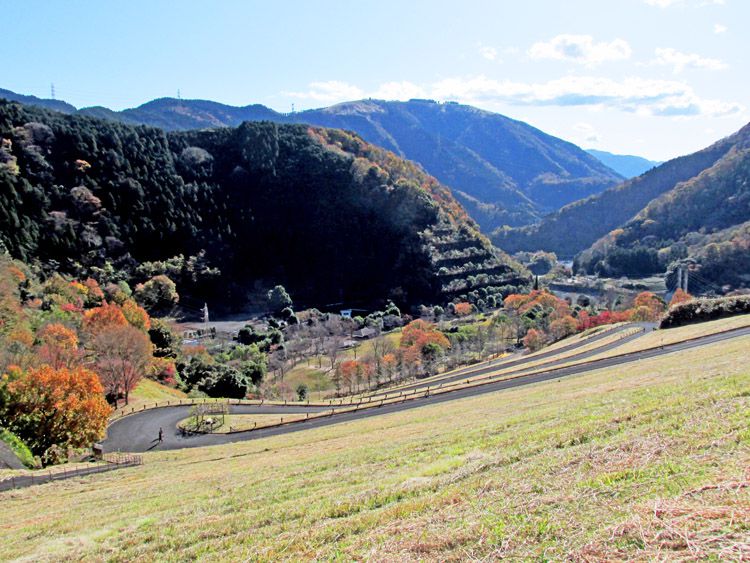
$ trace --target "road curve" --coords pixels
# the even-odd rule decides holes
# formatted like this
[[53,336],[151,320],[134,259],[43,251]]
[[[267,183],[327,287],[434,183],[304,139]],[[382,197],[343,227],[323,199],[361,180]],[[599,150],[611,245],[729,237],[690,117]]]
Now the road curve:
[[[230,443],[278,435],[391,413],[398,412],[427,405],[439,403],[566,377],[608,367],[617,366],[744,336],[750,336],[750,326],[651,349],[587,362],[582,365],[562,367],[522,375],[516,378],[496,381],[481,385],[402,402],[293,423],[288,425],[231,434],[208,434],[182,438],[176,427],[177,422],[189,416],[190,406],[175,406],[148,410],[119,419],[109,427],[107,439],[103,443],[105,451],[144,452],[154,450],[168,450]],[[324,407],[232,405],[229,411],[234,414],[278,414],[313,413],[328,410]],[[164,430],[163,443],[158,443],[157,438],[160,427]],[[601,349],[596,349],[595,354],[601,353]]]
[[[478,364],[447,373],[444,377],[432,378],[428,381],[418,381],[411,385],[398,387],[398,391],[410,391],[459,381],[530,363],[534,363],[545,358],[557,356],[568,351],[587,346],[597,341],[625,331],[637,328],[642,330],[602,346],[530,367],[522,368],[507,372],[503,375],[512,375],[532,370],[548,369],[563,364],[588,358],[611,350],[640,337],[655,329],[656,323],[639,322],[627,324],[613,330],[609,330],[576,343],[537,354],[515,358],[503,358],[484,364]],[[381,391],[370,393],[365,397],[376,397],[389,394],[388,388]]]

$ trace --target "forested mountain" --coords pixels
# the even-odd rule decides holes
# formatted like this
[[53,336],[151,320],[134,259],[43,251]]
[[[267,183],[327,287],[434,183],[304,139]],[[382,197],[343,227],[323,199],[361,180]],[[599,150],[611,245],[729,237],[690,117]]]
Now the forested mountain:
[[415,165],[343,131],[263,122],[210,130],[167,133],[161,129],[56,113],[0,100],[0,240],[12,255],[46,269],[93,277],[103,283],[116,281],[140,282],[148,274],[174,271],[179,291],[230,309],[242,308],[249,294],[281,282],[300,304],[317,305],[341,301],[371,303],[391,298],[402,304],[439,303],[461,296],[476,300],[528,281],[516,264],[492,248],[447,189]]
[[608,167],[627,179],[636,177],[661,164],[663,162],[652,161],[639,156],[614,154],[606,151],[591,149],[587,149],[587,152],[596,158]]
[[76,107],[61,100],[39,98],[35,96],[23,95],[4,89],[0,88],[0,99],[4,99],[21,103],[23,104],[46,108],[64,113],[73,113],[77,111]]
[[749,125],[729,152],[712,166],[655,199],[633,218],[598,241],[576,259],[577,269],[609,275],[639,275],[665,271],[672,264],[686,260],[702,262],[701,279],[722,284],[738,281],[738,275],[747,275],[746,270],[721,263],[727,261],[745,263],[750,253],[750,241],[746,224],[750,219],[750,136]]
[[132,109],[116,112],[101,107],[85,108],[78,113],[134,124],[148,124],[170,131],[240,125],[243,121],[267,120],[282,123],[302,123],[354,131],[365,140],[421,164],[426,171],[451,188],[458,199],[486,232],[504,225],[516,226],[530,224],[566,204],[599,192],[617,183],[622,177],[577,146],[547,134],[525,123],[469,106],[425,100],[394,102],[371,100],[344,103],[325,108],[283,115],[261,105],[235,107],[208,101],[161,98]]
[[675,188],[678,184],[690,180],[716,164],[735,149],[744,149],[750,138],[750,125],[738,132],[701,151],[671,160],[642,175],[596,195],[571,204],[546,217],[538,224],[517,229],[504,229],[493,234],[493,242],[509,252],[543,250],[556,252],[558,256],[571,258],[634,217],[653,200]]

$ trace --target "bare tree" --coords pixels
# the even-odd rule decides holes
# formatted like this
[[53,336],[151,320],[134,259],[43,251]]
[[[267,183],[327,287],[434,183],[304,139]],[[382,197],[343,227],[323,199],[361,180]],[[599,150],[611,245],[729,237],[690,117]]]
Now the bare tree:
[[340,354],[343,342],[343,338],[339,335],[333,335],[327,339],[325,348],[326,354],[329,360],[330,364],[330,370],[334,370],[336,366],[336,362]]
[[107,393],[116,397],[120,394],[124,395],[126,406],[129,399],[129,393],[137,384],[145,373],[152,356],[152,345],[149,339],[144,333],[130,325],[123,326],[107,326],[94,335],[90,343],[90,347],[94,360],[95,368]]

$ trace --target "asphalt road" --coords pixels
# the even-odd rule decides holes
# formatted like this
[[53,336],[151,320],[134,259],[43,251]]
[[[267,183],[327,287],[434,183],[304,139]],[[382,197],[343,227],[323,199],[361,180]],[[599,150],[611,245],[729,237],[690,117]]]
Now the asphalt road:
[[[148,410],[116,420],[109,428],[107,438],[103,444],[105,451],[144,452],[154,450],[168,450],[222,444],[273,436],[396,412],[424,406],[562,378],[612,366],[624,365],[646,359],[744,336],[750,335],[750,326],[723,333],[711,335],[688,341],[664,346],[660,348],[592,361],[579,365],[546,369],[513,379],[496,381],[482,385],[392,404],[298,422],[283,426],[231,434],[208,434],[182,438],[176,427],[177,422],[189,416],[190,406],[177,406]],[[230,406],[230,412],[234,414],[287,414],[326,411],[325,407],[281,406],[243,406]],[[159,428],[164,428],[164,439],[162,443],[157,442]],[[589,352],[591,356],[601,353],[602,347]]]
[[[643,331],[632,334],[615,341],[593,349],[574,354],[536,366],[510,371],[505,375],[512,375],[532,369],[536,371],[587,358],[611,350],[640,337],[656,328],[656,323],[632,323],[606,331],[576,343],[541,353],[529,356],[524,355],[516,358],[503,358],[482,364],[476,364],[472,366],[454,371],[444,377],[434,378],[429,381],[417,382],[411,385],[397,388],[401,391],[410,391],[417,389],[433,388],[438,385],[459,381],[534,362],[559,355],[577,348],[581,348],[616,334],[637,328],[643,329]],[[379,392],[375,392],[367,396],[379,396],[388,394],[387,388]]]

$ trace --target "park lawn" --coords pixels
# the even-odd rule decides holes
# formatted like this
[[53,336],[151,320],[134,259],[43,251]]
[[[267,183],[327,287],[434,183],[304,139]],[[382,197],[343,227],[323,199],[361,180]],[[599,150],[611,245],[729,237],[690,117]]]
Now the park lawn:
[[154,403],[164,403],[171,400],[187,399],[187,395],[183,392],[177,389],[163,385],[155,381],[145,378],[143,378],[129,395],[129,403],[126,407],[121,403],[118,413],[124,410],[128,412],[132,409],[138,410],[145,406],[153,406]]
[[306,362],[302,362],[289,371],[284,378],[287,389],[291,390],[284,398],[290,400],[298,400],[296,389],[301,384],[307,385],[308,390],[308,398],[312,401],[322,400],[333,392],[335,387],[328,371],[318,369],[311,361],[311,366],[307,367]]
[[307,418],[305,414],[270,415],[258,414],[247,414],[241,415],[232,414],[226,415],[224,424],[213,431],[213,433],[227,433],[233,431],[239,431],[252,429],[258,427],[277,424],[283,422],[303,419]]
[[528,560],[592,560],[739,559],[738,550],[748,543],[750,525],[750,336],[564,379],[281,436],[222,446],[145,454],[144,466],[2,494],[0,559],[57,560],[65,558],[89,560],[228,560],[373,559],[382,561],[491,559]]

